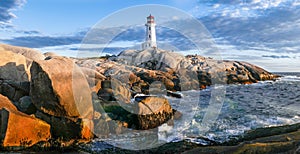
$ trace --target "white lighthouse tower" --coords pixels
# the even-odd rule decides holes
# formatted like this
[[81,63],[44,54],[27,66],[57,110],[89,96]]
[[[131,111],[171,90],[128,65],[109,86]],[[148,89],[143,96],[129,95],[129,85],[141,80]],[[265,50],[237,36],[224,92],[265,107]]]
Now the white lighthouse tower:
[[150,48],[157,48],[156,39],[156,32],[155,28],[156,24],[155,25],[154,15],[153,17],[150,13],[150,16],[147,17],[147,23],[145,24],[146,28],[146,39],[144,43],[142,45],[142,49],[144,50]]

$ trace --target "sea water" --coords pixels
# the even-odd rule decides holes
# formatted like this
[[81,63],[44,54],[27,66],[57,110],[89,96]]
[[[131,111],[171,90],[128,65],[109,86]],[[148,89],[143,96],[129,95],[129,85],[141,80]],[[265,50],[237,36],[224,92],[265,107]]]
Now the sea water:
[[213,142],[221,143],[243,135],[246,131],[261,128],[275,126],[288,125],[300,122],[300,73],[276,73],[283,76],[275,81],[264,81],[247,85],[239,84],[211,86],[204,90],[196,91],[195,90],[182,92],[183,98],[177,98],[167,97],[172,107],[182,113],[182,117],[174,121],[172,125],[164,124],[154,131],[153,130],[139,131],[133,130],[123,134],[116,135],[112,135],[107,139],[96,139],[91,145],[94,151],[100,150],[103,144],[98,144],[105,142],[121,148],[132,149],[140,149],[149,148],[161,145],[165,143],[186,140],[207,146]]

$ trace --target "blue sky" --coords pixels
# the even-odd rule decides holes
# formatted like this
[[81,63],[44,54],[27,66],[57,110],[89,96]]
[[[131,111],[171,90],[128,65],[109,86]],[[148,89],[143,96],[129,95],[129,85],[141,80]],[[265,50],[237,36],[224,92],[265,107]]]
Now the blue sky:
[[180,8],[187,11],[194,7],[197,1],[185,0],[182,1],[178,0],[158,0],[154,1],[144,0],[126,0],[128,1],[120,0],[54,0],[5,0],[0,2],[0,5],[6,1],[15,1],[17,6],[23,6],[21,7],[14,7],[18,9],[11,12],[17,16],[17,18],[12,18],[11,22],[17,28],[25,30],[36,30],[42,32],[46,34],[72,33],[83,28],[89,27],[95,24],[100,20],[110,14],[121,9],[122,9],[136,5],[151,4],[158,4],[167,5]]
[[[40,50],[44,52],[49,51],[56,52],[63,55],[72,55],[76,50],[91,27],[109,15],[121,9],[137,5],[152,4],[158,4],[165,5],[180,9],[196,18],[205,26],[215,41],[224,60],[225,59],[247,61],[258,65],[271,71],[300,71],[300,0],[163,0],[157,1],[135,0],[68,0],[0,0],[0,42],[8,44],[31,47]],[[143,37],[138,37],[144,33],[143,29],[133,28],[125,33],[116,40],[111,46],[113,51],[118,52],[126,47],[130,47],[143,42]],[[180,44],[179,50],[185,50],[192,51],[180,36],[173,33],[166,29],[158,28],[159,36],[161,41],[166,40]],[[112,32],[121,27],[116,27],[96,32],[104,40]],[[133,38],[132,34],[138,35]]]

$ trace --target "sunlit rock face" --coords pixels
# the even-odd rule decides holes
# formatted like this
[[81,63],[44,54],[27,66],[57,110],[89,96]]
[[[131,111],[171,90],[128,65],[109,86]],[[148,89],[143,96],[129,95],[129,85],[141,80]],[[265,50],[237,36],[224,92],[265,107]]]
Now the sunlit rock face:
[[3,147],[28,147],[40,142],[49,140],[51,136],[50,129],[50,125],[43,121],[34,117],[25,114],[17,110],[17,109],[8,98],[0,94],[0,113],[1,121],[0,126],[1,130],[2,130],[0,135],[1,145]]
[[35,115],[41,119],[51,124],[52,133],[55,138],[73,139],[80,138],[92,138],[93,134],[92,135],[93,124],[92,120],[93,116],[93,108],[90,88],[85,75],[84,75],[79,67],[75,65],[74,61],[71,59],[63,57],[53,57],[53,58],[33,62],[31,68],[31,78],[30,95],[34,104],[38,111]]

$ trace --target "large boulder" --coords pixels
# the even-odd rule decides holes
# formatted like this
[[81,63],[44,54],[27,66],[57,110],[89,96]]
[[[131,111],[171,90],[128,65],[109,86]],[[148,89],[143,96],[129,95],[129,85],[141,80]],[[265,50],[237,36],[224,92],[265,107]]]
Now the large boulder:
[[91,94],[88,83],[85,77],[80,68],[76,66],[72,60],[68,58],[59,57],[55,57],[48,60],[44,60],[38,61],[32,63],[31,72],[32,77],[31,80],[30,95],[33,101],[33,104],[41,111],[50,115],[62,117],[84,118],[91,119],[93,114],[93,108]]
[[30,96],[38,111],[35,115],[39,118],[45,121],[51,125],[51,132],[54,138],[62,138],[65,140],[69,140],[82,138],[88,140],[92,138],[93,124],[92,120],[93,116],[93,108],[91,92],[85,76],[79,67],[74,63],[72,59],[61,57],[54,57],[47,60],[36,61],[32,63],[31,71],[32,77],[31,79]]
[[1,118],[0,126],[1,130],[0,135],[0,142],[2,147],[26,147],[31,146],[39,142],[46,141],[51,138],[50,129],[50,125],[43,121],[33,117],[20,112],[19,112],[13,104],[7,98],[2,95],[0,95],[0,120]]
[[24,56],[17,54],[14,53],[10,51],[3,50],[0,45],[0,79],[3,80],[11,80],[21,82],[29,81],[30,79],[30,63]]
[[[109,125],[109,129],[114,128],[114,131],[111,131],[111,133],[114,132],[114,133],[121,132],[123,128],[130,128],[142,130],[157,128],[159,126],[167,122],[173,118],[178,118],[180,116],[174,117],[175,110],[173,110],[169,103],[167,99],[163,97],[151,96],[144,95],[146,96],[139,95],[141,96],[136,96],[134,102],[128,104],[114,103],[112,102],[108,104],[104,102],[101,103],[105,112],[105,113],[101,114],[101,118],[106,120],[108,123],[112,118],[116,123]],[[99,132],[104,132],[98,130],[99,127],[96,121],[95,125],[95,129]],[[106,114],[109,118],[107,120]]]
[[146,97],[136,98],[137,101],[135,109],[135,113],[137,114],[138,122],[137,127],[138,125],[138,129],[150,129],[155,128],[166,122],[172,118],[173,114],[173,110],[169,103],[167,99],[163,97],[157,97],[149,96],[151,97]]
[[29,88],[30,72],[29,67],[30,69],[31,62],[27,60],[27,58],[19,54],[14,53],[10,51],[7,51],[0,47],[0,93],[6,96],[10,99],[14,101],[18,101],[20,98],[29,94]]
[[105,100],[108,101],[117,101],[120,103],[130,103],[131,98],[131,94],[130,90],[119,81],[116,79],[112,78],[111,80],[105,80],[101,82],[101,88],[98,92],[97,94],[100,98]]
[[45,59],[45,56],[43,54],[36,50],[28,48],[22,47],[18,47],[4,44],[0,44],[0,50],[4,50],[14,52],[14,53],[22,55],[27,58],[31,60],[41,60]]
[[18,102],[15,105],[17,106],[18,110],[22,112],[31,115],[29,114],[33,114],[36,113],[36,109],[37,110],[33,103],[32,104],[32,100],[31,97],[27,96],[23,96],[25,97],[20,98]]

